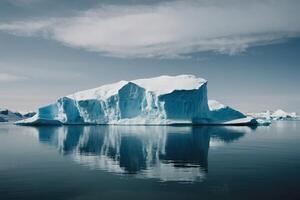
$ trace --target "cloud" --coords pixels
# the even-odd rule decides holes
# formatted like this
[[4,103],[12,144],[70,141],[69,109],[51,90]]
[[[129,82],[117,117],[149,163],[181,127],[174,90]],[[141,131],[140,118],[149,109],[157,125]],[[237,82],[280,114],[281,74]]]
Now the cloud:
[[36,3],[43,1],[44,0],[3,0],[14,5],[19,6],[26,6],[31,4]]
[[20,76],[16,75],[7,73],[0,73],[0,82],[13,82],[17,81],[26,80],[27,78],[28,77]]
[[106,55],[121,57],[178,57],[185,56],[191,53],[206,51],[210,51],[232,55],[245,51],[250,47],[260,45],[265,45],[288,38],[300,36],[300,1],[294,0],[279,1],[271,0],[256,0],[244,1],[232,0],[226,1],[210,0],[200,0],[198,1],[180,1],[143,6],[103,6],[78,13],[71,17],[21,21],[0,24],[0,30],[23,36],[35,36],[55,40],[65,45],[90,51],[99,52]]

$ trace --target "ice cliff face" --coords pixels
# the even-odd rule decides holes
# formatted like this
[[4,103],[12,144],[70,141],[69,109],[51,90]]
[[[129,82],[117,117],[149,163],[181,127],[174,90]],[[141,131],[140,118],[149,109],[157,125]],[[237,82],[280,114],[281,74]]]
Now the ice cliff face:
[[207,96],[207,81],[192,75],[182,75],[178,76],[163,76],[146,79],[141,79],[130,81],[122,81],[97,88],[76,93],[59,99],[53,104],[40,108],[35,116],[31,118],[17,122],[17,124],[32,124],[112,124],[176,124],[244,124],[255,123],[254,119],[247,117],[243,114],[233,109],[223,105],[215,101],[208,101]]

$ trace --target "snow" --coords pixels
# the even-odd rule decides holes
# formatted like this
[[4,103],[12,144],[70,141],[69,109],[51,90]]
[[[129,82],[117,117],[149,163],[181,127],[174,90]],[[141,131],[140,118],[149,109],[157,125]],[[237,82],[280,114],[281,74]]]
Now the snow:
[[100,99],[104,100],[107,99],[112,96],[117,94],[120,89],[128,83],[128,81],[119,81],[119,82],[111,84],[101,86],[101,87],[96,88],[88,90],[78,92],[67,96],[68,97],[74,99],[78,101],[80,100],[95,99]]
[[194,75],[181,75],[177,76],[161,76],[153,78],[147,79],[141,79],[133,80],[132,82],[144,88],[148,91],[154,92],[158,95],[167,94],[173,92],[171,91],[180,90],[193,90],[197,89],[202,85],[207,82],[205,79],[195,77]]
[[139,79],[131,81],[122,81],[112,84],[105,85],[97,88],[75,93],[59,99],[54,103],[39,109],[36,115],[32,118],[17,122],[17,124],[27,125],[40,124],[113,124],[136,125],[148,124],[155,125],[180,124],[249,124],[256,123],[254,119],[246,116],[242,113],[220,103],[214,100],[207,100],[207,80],[192,75],[180,75],[178,76],[161,76],[153,78],[143,79]]
[[226,108],[226,106],[215,100],[208,100],[208,105],[210,110],[213,111],[219,110],[225,108]]
[[106,85],[96,88],[88,90],[78,92],[74,94],[68,95],[67,97],[77,100],[98,99],[105,100],[112,96],[117,95],[118,91],[127,84],[131,82],[143,88],[148,91],[157,94],[155,95],[160,95],[170,93],[175,90],[190,90],[197,89],[203,84],[207,82],[205,79],[198,78],[193,75],[180,75],[178,76],[161,76],[153,78],[144,79],[140,79],[129,81],[122,80],[116,83]]

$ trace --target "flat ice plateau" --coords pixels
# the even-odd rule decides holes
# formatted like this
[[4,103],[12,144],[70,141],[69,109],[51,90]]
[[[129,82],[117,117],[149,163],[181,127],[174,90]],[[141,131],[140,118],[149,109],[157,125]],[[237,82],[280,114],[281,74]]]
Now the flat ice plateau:
[[193,76],[195,75],[179,75],[177,76],[161,76],[153,78],[133,80],[131,81],[122,81],[112,84],[104,85],[97,88],[79,92],[60,98],[54,103],[44,107],[39,108],[36,115],[30,118],[16,122],[16,124],[22,125],[77,124],[105,124],[128,125],[161,125],[184,124],[234,125],[249,125],[258,124],[255,119],[247,116],[240,112],[222,104],[214,100],[208,100],[207,95],[207,80]]

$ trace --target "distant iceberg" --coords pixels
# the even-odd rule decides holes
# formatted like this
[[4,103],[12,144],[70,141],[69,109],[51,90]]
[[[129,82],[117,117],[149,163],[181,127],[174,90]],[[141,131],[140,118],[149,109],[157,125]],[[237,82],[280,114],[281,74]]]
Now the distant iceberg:
[[279,109],[273,112],[268,110],[266,111],[255,113],[247,113],[247,116],[253,117],[254,118],[258,120],[256,121],[263,120],[270,120],[268,121],[275,120],[298,120],[299,118],[299,116],[297,116],[296,112],[292,112],[290,113],[285,111],[281,109]]
[[258,123],[253,117],[248,117],[242,113],[216,101],[207,99],[207,80],[191,75],[180,75],[178,76],[161,76],[153,78],[128,81],[122,81],[92,89],[75,93],[59,99],[54,103],[39,109],[36,115],[30,118],[16,122],[16,124],[22,125],[77,124],[101,124],[146,125],[196,124],[235,125],[252,125]]
[[289,113],[284,111],[280,109],[276,110],[276,111],[272,113],[271,118],[276,120],[287,119],[296,119],[298,118],[296,114],[296,112]]
[[0,122],[13,122],[17,121],[34,116],[35,114],[34,112],[26,113],[23,114],[19,112],[13,111],[6,109],[0,108]]

